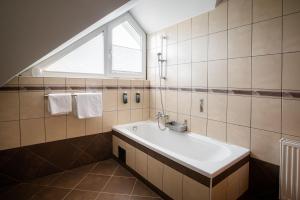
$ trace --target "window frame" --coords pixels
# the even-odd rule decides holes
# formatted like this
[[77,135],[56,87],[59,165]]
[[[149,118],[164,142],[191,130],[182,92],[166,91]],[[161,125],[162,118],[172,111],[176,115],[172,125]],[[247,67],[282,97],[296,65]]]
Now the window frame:
[[[31,72],[32,76],[39,77],[72,77],[95,78],[120,78],[125,77],[130,78],[145,79],[146,77],[146,33],[130,14],[127,12],[114,20],[98,28],[79,39],[60,51],[46,59],[37,64],[31,68]],[[120,24],[125,21],[128,21],[133,27],[141,36],[142,42],[142,72],[135,73],[133,72],[118,72],[113,73],[112,68],[112,54],[111,56],[112,48],[112,29],[116,26]],[[104,74],[88,73],[66,72],[50,71],[42,70],[49,66],[52,63],[63,57],[69,53],[100,34],[103,33],[104,41]]]

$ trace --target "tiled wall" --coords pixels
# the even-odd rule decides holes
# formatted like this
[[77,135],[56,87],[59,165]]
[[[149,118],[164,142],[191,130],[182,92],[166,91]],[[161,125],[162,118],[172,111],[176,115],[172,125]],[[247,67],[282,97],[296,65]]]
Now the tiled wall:
[[[0,150],[54,141],[111,131],[113,125],[149,119],[149,81],[137,80],[98,79],[52,78],[42,78],[20,77],[14,79],[6,85],[0,89]],[[48,104],[47,99],[44,95],[49,93],[66,92],[103,91],[103,117],[79,120],[72,114],[56,116],[51,116],[48,112]],[[121,99],[123,92],[127,92],[129,97],[128,104],[123,104]],[[135,103],[135,97],[136,92],[141,93],[141,103]]]
[[[156,54],[160,49],[160,35],[167,35],[167,80],[163,81],[163,99],[165,107],[171,119],[182,121],[187,120],[190,130],[226,142],[246,147],[251,149],[252,157],[274,164],[279,165],[279,141],[281,137],[289,137],[300,139],[300,0],[229,0],[222,3],[213,11],[192,18],[148,36],[148,77],[150,81],[150,115],[153,119],[155,113],[161,110],[159,87],[159,74]],[[204,102],[204,111],[200,113],[200,102],[203,98]]]

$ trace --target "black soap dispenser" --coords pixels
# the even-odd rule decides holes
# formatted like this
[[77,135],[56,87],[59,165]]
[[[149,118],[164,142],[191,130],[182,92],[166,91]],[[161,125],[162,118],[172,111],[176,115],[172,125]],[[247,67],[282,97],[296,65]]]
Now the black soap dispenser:
[[123,103],[126,104],[128,103],[128,96],[127,92],[124,92],[122,96]]
[[137,91],[135,98],[136,96],[135,101],[136,99],[136,103],[140,103],[141,99],[140,93],[138,92]]

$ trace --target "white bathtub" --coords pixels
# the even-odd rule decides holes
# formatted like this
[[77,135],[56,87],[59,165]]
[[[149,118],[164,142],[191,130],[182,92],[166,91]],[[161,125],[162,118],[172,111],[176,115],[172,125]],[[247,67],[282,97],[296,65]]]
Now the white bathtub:
[[169,130],[162,131],[158,128],[157,123],[150,121],[146,121],[129,124],[113,126],[113,130],[130,139],[174,161],[207,177],[214,178],[236,163],[249,155],[250,151],[248,149],[237,146],[224,143],[192,132],[184,133],[179,133]]

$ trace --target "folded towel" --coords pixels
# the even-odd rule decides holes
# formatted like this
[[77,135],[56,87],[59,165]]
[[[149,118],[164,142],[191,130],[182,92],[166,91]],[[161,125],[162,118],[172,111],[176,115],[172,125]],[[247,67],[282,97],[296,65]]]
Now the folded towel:
[[54,94],[49,94],[48,97],[48,109],[51,115],[67,114],[68,113],[72,111],[72,98],[70,93],[58,93]]
[[88,118],[101,117],[102,115],[103,108],[102,105],[102,93],[76,93],[74,97],[73,107],[73,111],[76,116],[80,119]]

